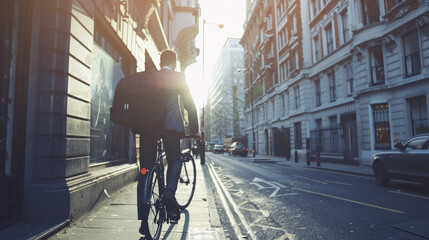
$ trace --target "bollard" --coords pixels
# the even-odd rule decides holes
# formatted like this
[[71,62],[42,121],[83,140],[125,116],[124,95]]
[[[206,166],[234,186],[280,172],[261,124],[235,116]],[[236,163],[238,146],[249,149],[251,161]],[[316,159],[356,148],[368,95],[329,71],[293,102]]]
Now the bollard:
[[318,168],[320,165],[320,152],[317,152],[316,155],[316,161]]
[[307,166],[310,166],[311,156],[311,152],[309,151],[307,151]]
[[298,163],[298,152],[296,151],[294,152],[295,158],[295,163]]

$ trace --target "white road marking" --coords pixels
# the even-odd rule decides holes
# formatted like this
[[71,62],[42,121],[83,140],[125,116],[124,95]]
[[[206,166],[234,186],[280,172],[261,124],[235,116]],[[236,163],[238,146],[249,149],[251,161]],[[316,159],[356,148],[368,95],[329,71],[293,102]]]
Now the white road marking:
[[[237,223],[229,207],[228,203],[229,202],[232,206],[235,213],[236,213],[245,229],[246,229],[248,234],[250,235],[253,240],[257,240],[257,237],[253,232],[250,226],[245,219],[245,218],[241,212],[240,212],[239,208],[226,188],[223,184],[220,178],[216,172],[210,164],[207,164],[212,179],[218,192],[226,212],[231,221],[231,222],[238,237],[243,236],[244,236],[241,232]],[[226,197],[228,199],[227,203]]]
[[279,183],[272,181],[268,181],[257,177],[256,176],[250,184],[252,184],[257,186],[259,190],[262,189],[274,188],[274,190],[269,197],[273,197],[286,196],[296,195],[298,193],[293,193],[283,194],[277,195],[277,194],[281,188],[285,188],[287,187]]
[[409,196],[419,198],[425,199],[429,199],[429,197],[426,197],[418,195],[410,194],[401,192],[393,191],[389,191],[387,192],[398,194]]

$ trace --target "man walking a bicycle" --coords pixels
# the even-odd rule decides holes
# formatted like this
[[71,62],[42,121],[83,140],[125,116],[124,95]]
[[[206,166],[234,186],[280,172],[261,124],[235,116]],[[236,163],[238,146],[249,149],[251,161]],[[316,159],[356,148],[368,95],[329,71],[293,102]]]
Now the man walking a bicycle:
[[196,108],[188,87],[184,73],[175,71],[177,58],[176,53],[170,50],[165,50],[161,53],[160,60],[161,70],[154,74],[157,79],[164,81],[166,93],[167,101],[165,121],[161,129],[148,129],[140,134],[140,165],[141,173],[139,177],[138,188],[138,219],[143,221],[142,222],[139,232],[144,235],[148,232],[147,225],[147,219],[150,209],[144,196],[144,189],[148,172],[152,167],[157,157],[157,147],[159,138],[162,138],[162,143],[168,164],[166,187],[163,189],[162,196],[163,203],[167,208],[167,217],[171,223],[177,223],[180,218],[179,206],[176,200],[175,194],[180,176],[182,165],[180,143],[180,139],[185,137],[185,130],[179,102],[180,100],[188,113],[189,127],[190,133],[197,141],[201,136],[199,130],[197,113]]

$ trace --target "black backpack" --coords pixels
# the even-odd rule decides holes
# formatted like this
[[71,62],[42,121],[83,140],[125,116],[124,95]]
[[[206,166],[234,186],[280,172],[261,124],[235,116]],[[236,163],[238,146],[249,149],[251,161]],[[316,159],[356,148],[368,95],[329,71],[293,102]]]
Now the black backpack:
[[141,132],[147,129],[155,129],[163,126],[165,118],[167,106],[167,101],[165,83],[164,79],[160,77],[161,75],[156,72],[138,72],[128,77],[122,78],[118,83],[115,90],[112,106],[110,109],[110,120],[114,123],[121,126],[125,126],[129,128],[134,132]]

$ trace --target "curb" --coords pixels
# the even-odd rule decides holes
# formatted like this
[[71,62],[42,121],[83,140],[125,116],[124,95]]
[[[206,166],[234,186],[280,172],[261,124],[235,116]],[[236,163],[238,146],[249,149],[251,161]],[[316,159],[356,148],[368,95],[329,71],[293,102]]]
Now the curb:
[[226,237],[224,233],[224,230],[221,223],[216,204],[214,198],[213,190],[210,181],[209,177],[210,178],[208,170],[207,161],[206,162],[206,163],[202,165],[201,166],[204,177],[204,183],[206,187],[207,195],[208,206],[209,212],[210,224],[212,228],[219,229],[218,234],[219,232],[219,240],[226,240]]
[[348,170],[337,169],[321,167],[313,166],[304,166],[289,164],[286,163],[282,165],[284,165],[300,167],[305,168],[316,169],[326,171],[342,173],[345,173],[353,175],[368,177],[373,178],[374,176],[374,174],[359,172],[352,171]]
[[40,234],[29,239],[30,240],[43,240],[47,239],[52,236],[59,232],[63,229],[69,226],[71,221],[68,219],[63,222],[45,231]]
[[374,177],[374,175],[372,174],[367,173],[363,173],[351,171],[346,170],[332,169],[328,168],[318,167],[305,166],[305,168],[317,169],[321,170],[334,172],[345,173],[355,175],[367,177]]

